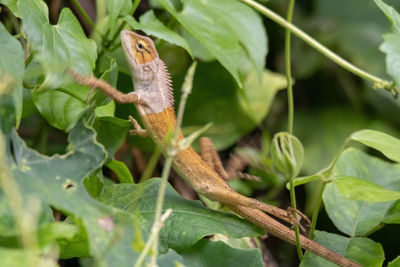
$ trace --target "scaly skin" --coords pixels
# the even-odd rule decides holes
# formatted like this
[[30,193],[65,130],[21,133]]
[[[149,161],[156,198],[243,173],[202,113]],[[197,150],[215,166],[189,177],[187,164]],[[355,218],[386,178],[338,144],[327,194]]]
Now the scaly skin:
[[[95,78],[81,75],[71,70],[70,74],[80,83],[100,88],[112,98],[121,103],[135,103],[148,134],[164,151],[166,147],[165,138],[176,125],[176,119],[173,107],[173,97],[169,73],[159,56],[151,39],[126,30],[121,32],[121,42],[130,66],[135,91],[129,94],[124,94],[109,86],[105,86],[102,81]],[[173,167],[188,184],[197,192],[212,200],[224,203],[233,211],[270,233],[295,245],[296,244],[295,232],[264,213],[265,212],[290,222],[286,211],[251,198],[246,197],[234,191],[221,176],[216,173],[195,151],[191,146],[174,155]],[[309,239],[301,235],[300,242],[302,247],[338,265],[355,267],[360,265],[349,260]],[[184,138],[181,134],[179,139]]]

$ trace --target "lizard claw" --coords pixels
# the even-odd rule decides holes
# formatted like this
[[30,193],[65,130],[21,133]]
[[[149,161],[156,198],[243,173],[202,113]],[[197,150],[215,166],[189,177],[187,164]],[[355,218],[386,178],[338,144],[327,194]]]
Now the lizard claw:
[[291,207],[288,207],[287,210],[287,214],[288,218],[292,225],[292,228],[296,226],[299,226],[300,230],[304,233],[305,232],[307,232],[305,227],[304,227],[301,222],[303,218],[306,223],[306,227],[308,228],[311,224],[311,222],[307,216],[298,210],[296,208],[296,210]]

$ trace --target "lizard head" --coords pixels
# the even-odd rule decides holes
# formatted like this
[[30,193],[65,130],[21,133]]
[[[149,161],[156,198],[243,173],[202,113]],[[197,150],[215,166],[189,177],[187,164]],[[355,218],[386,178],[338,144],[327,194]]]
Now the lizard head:
[[156,71],[156,61],[159,57],[154,45],[153,41],[149,38],[135,33],[127,30],[123,30],[120,35],[121,39],[122,46],[124,50],[131,69],[133,75],[135,79],[147,80],[151,79]]

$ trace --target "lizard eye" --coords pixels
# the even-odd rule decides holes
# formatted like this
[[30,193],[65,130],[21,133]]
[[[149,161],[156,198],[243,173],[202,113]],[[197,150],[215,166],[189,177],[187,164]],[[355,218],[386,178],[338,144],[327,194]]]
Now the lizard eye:
[[139,50],[145,50],[145,44],[144,46],[143,42],[140,41],[136,43],[136,49]]

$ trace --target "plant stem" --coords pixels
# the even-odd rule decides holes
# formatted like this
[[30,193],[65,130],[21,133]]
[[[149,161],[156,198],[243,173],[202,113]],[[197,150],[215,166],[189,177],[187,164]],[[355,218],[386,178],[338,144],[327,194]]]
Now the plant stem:
[[157,145],[152,155],[139,181],[139,183],[143,182],[149,178],[153,172],[156,165],[161,155],[161,150]]
[[83,17],[85,21],[89,24],[92,29],[95,29],[95,25],[91,19],[83,8],[78,1],[79,0],[72,0],[73,5],[77,8],[79,12]]
[[[291,75],[291,33],[289,29],[286,29],[285,38],[285,50],[286,72],[287,87],[288,103],[288,131],[291,135],[293,132],[293,116],[294,112],[292,80]],[[294,217],[297,218],[297,206],[296,201],[295,190],[293,181],[294,177],[290,175],[289,179],[290,187],[290,192],[291,206],[293,210]],[[299,226],[296,224],[294,228],[296,237],[296,246],[299,259],[301,261],[303,257],[300,240],[300,233]],[[293,15],[295,0],[290,0],[287,12],[287,22],[291,23]]]
[[325,56],[327,57],[342,67],[356,75],[362,78],[370,81],[374,83],[373,88],[383,88],[394,93],[396,92],[394,86],[394,82],[385,80],[371,74],[357,67],[330,50],[314,39],[309,35],[274,12],[253,0],[240,0],[244,3],[252,7],[256,10],[262,14],[275,22],[284,28],[290,31],[305,42]]
[[[293,113],[294,113],[293,94],[292,82],[291,73],[291,34],[290,30],[286,29],[285,36],[285,50],[286,72],[287,87],[288,105],[288,131],[291,135],[293,132]],[[294,5],[295,0],[290,0],[287,13],[287,21],[290,22],[292,21]]]
[[321,182],[320,180],[319,185],[319,189],[317,197],[315,201],[315,204],[313,209],[312,220],[310,229],[309,238],[312,239],[314,238],[314,232],[316,228],[316,225],[320,208],[322,201],[322,195],[324,191],[326,184],[325,182]]

